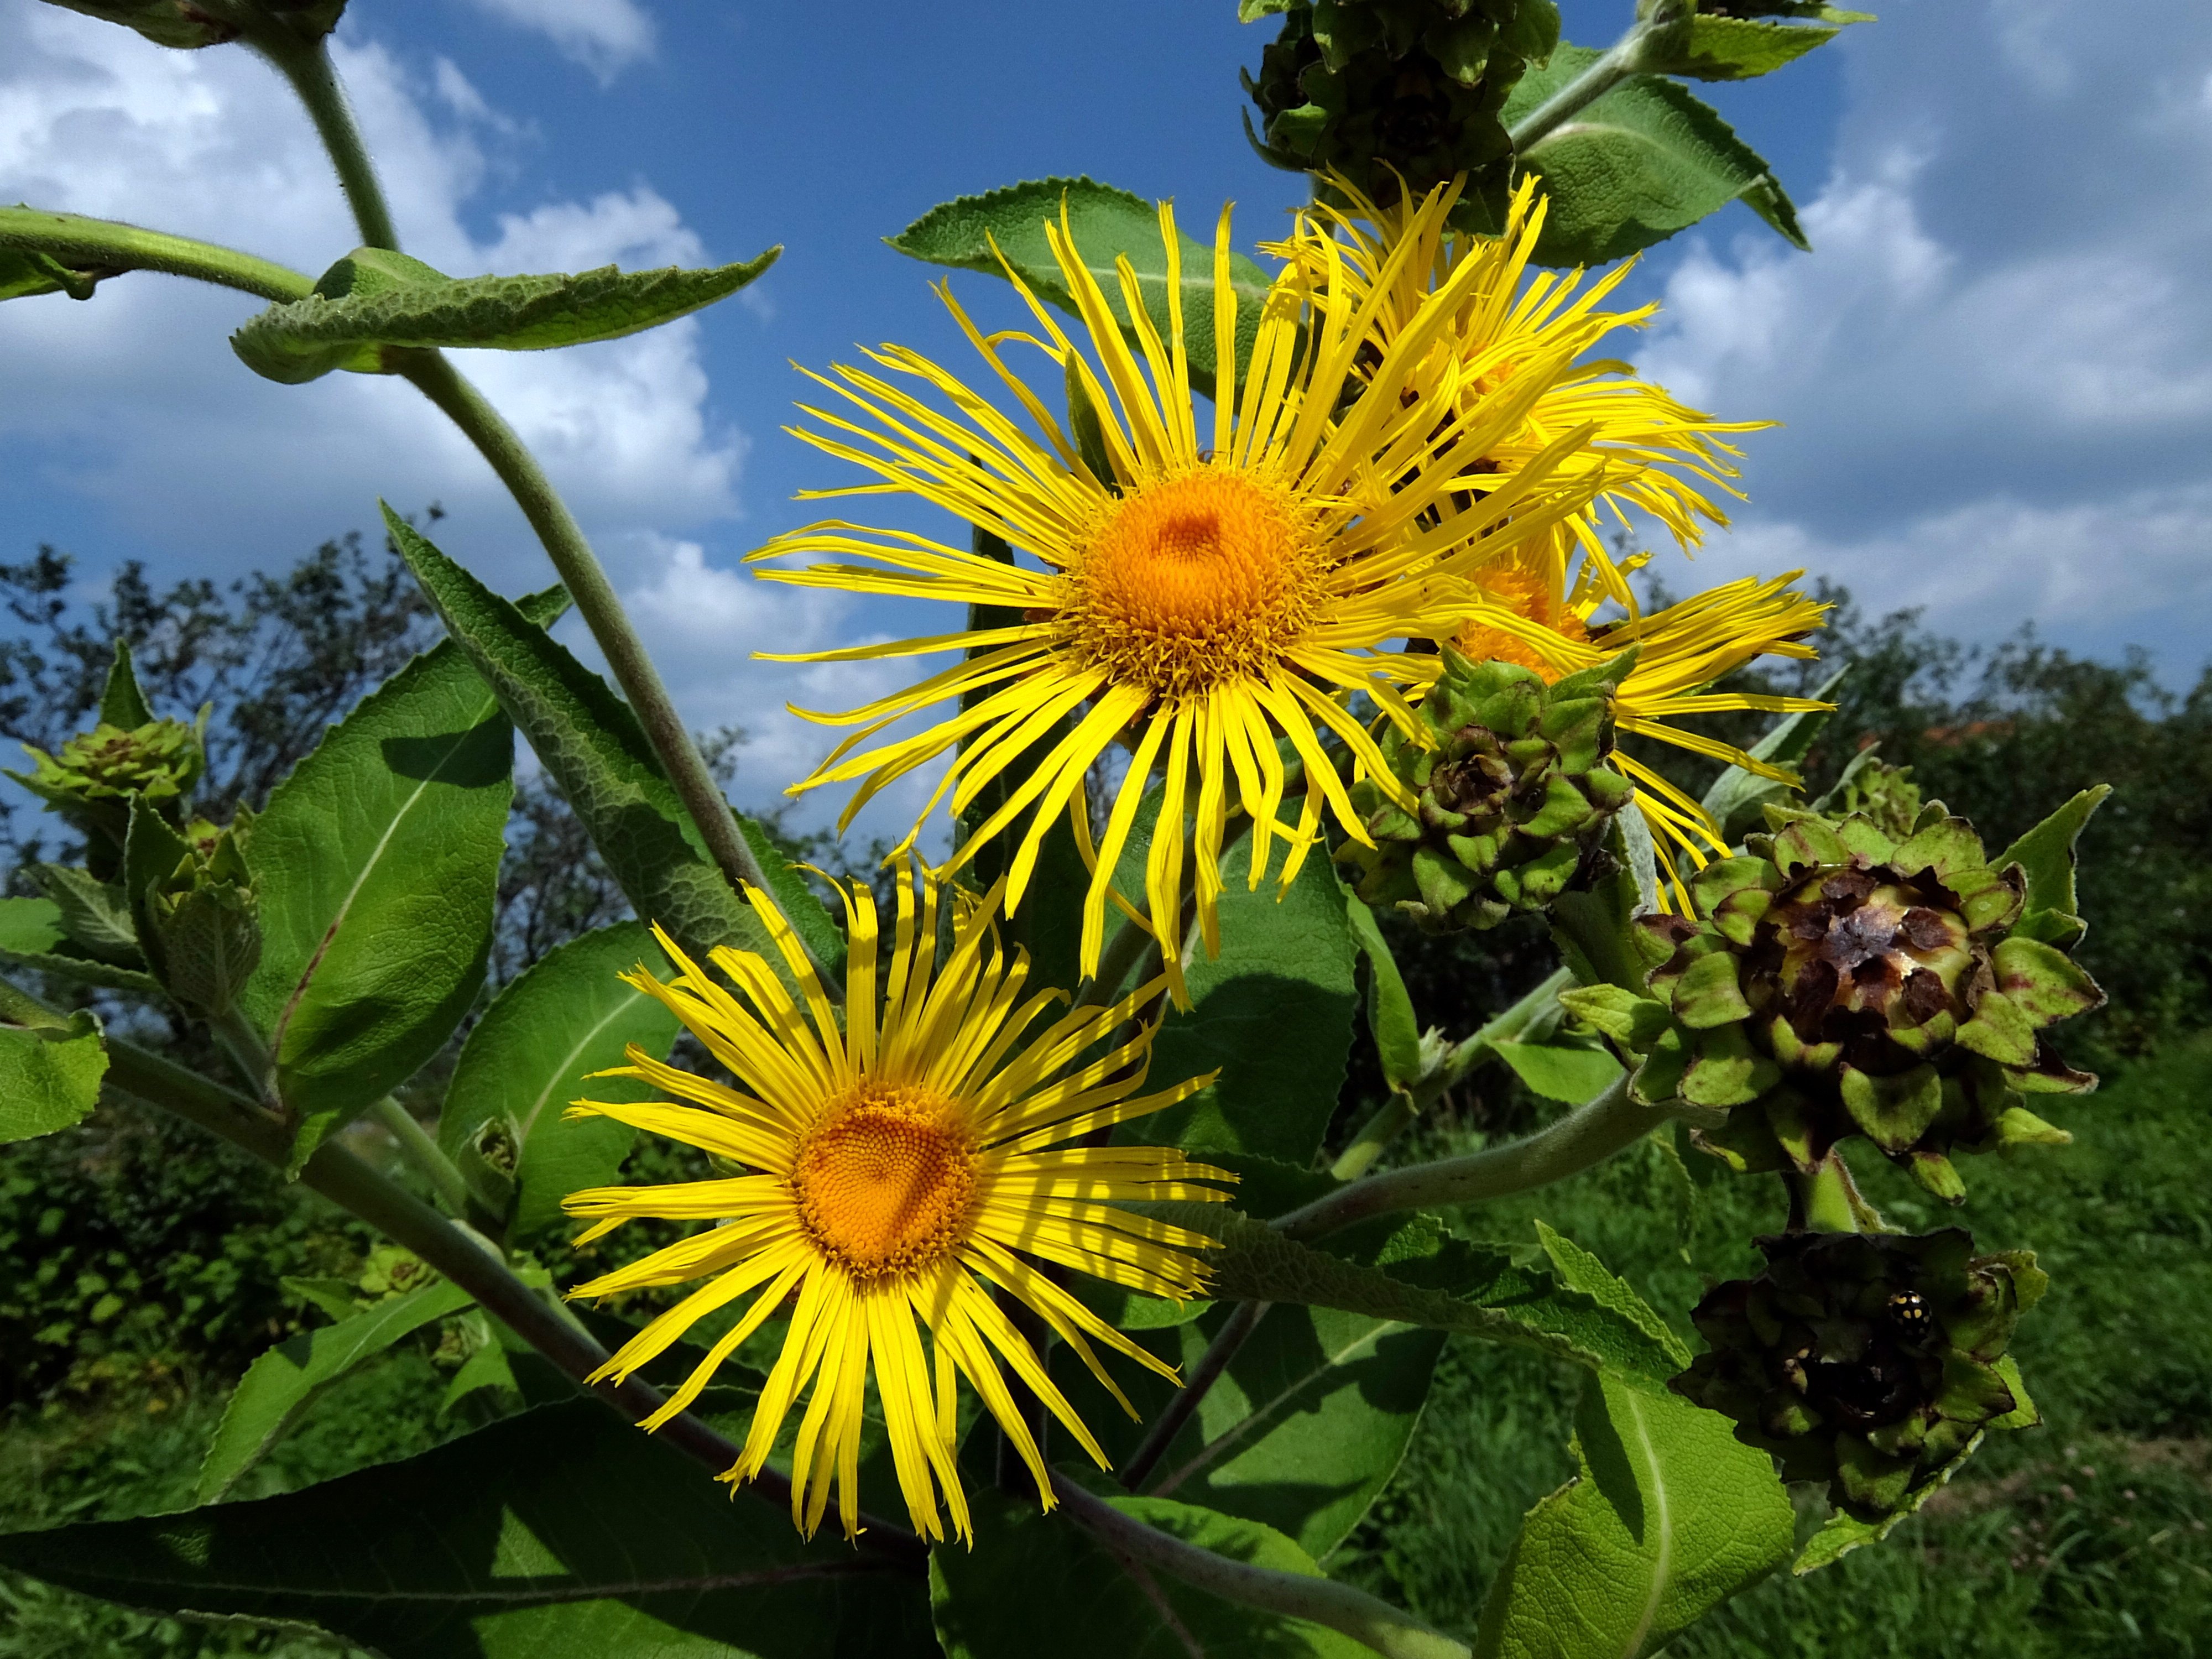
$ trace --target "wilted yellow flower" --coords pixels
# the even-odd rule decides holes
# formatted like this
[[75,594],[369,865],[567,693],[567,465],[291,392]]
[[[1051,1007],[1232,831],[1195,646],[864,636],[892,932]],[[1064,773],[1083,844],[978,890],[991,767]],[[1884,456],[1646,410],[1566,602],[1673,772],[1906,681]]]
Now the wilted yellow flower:
[[718,1368],[787,1304],[791,1321],[730,1481],[757,1475],[811,1382],[792,1457],[793,1518],[810,1535],[823,1517],[834,1483],[845,1531],[856,1530],[862,1411],[871,1375],[907,1507],[925,1538],[953,1534],[969,1535],[969,1512],[956,1468],[957,1382],[964,1376],[1028,1464],[1048,1507],[1053,1500],[1041,1452],[1000,1372],[1006,1364],[1102,1466],[1103,1452],[985,1282],[1025,1304],[1127,1408],[1093,1342],[1172,1377],[1174,1371],[1095,1315],[1049,1276],[1048,1263],[1176,1301],[1200,1292],[1206,1237],[1115,1207],[1114,1200],[1221,1200],[1230,1176],[1164,1147],[1066,1144],[1186,1099],[1212,1077],[1140,1097],[1155,1027],[1106,1044],[1161,988],[1157,981],[1113,1007],[1081,1007],[1049,1020],[1064,993],[1028,990],[1026,956],[1000,949],[995,894],[960,918],[939,964],[936,890],[901,890],[892,950],[879,983],[878,915],[866,885],[844,893],[849,941],[843,1026],[788,924],[757,889],[747,895],[802,994],[796,1000],[764,957],[720,946],[710,957],[725,986],[658,934],[678,974],[665,984],[641,966],[625,978],[665,1004],[738,1082],[734,1089],[629,1049],[629,1065],[600,1075],[640,1079],[673,1097],[646,1105],[578,1101],[570,1116],[606,1116],[732,1159],[751,1173],[678,1185],[603,1188],[572,1194],[564,1207],[592,1221],[580,1246],[640,1217],[711,1222],[702,1232],[578,1287],[578,1297],[706,1281],[624,1345],[592,1380],[628,1377],[714,1311],[750,1296],[750,1304],[645,1426],[655,1429],[696,1400]]
[[[753,557],[830,553],[866,562],[762,571],[770,580],[885,595],[918,595],[1012,612],[1011,624],[787,659],[836,662],[958,650],[963,659],[915,686],[848,713],[806,718],[861,727],[795,789],[861,780],[841,823],[884,786],[943,755],[956,812],[1065,720],[1071,723],[950,860],[956,869],[991,838],[1020,830],[1007,885],[1009,908],[1021,901],[1045,832],[1065,814],[1091,867],[1080,959],[1095,972],[1113,876],[1146,787],[1158,776],[1165,799],[1146,860],[1144,912],[1181,999],[1182,902],[1191,887],[1207,949],[1218,949],[1216,902],[1231,805],[1250,815],[1252,885],[1267,872],[1273,836],[1289,838],[1280,880],[1290,881],[1319,833],[1324,808],[1354,840],[1367,836],[1323,738],[1341,744],[1350,771],[1399,788],[1346,699],[1364,691],[1395,720],[1413,724],[1399,689],[1414,670],[1388,642],[1448,630],[1461,612],[1455,580],[1476,563],[1546,536],[1589,501],[1599,474],[1566,465],[1588,434],[1568,430],[1479,498],[1450,493],[1464,458],[1516,441],[1545,386],[1532,372],[1487,401],[1464,400],[1456,360],[1432,349],[1486,271],[1465,264],[1378,353],[1370,342],[1413,249],[1386,257],[1370,299],[1342,280],[1309,294],[1295,276],[1269,289],[1241,390],[1235,369],[1239,296],[1231,276],[1228,214],[1217,228],[1212,282],[1217,374],[1210,416],[1194,408],[1183,324],[1181,239],[1163,204],[1168,330],[1154,327],[1127,260],[1118,268],[1119,312],[1060,223],[1047,228],[1097,368],[1017,276],[1040,334],[983,334],[945,289],[945,303],[1029,424],[915,352],[890,345],[868,356],[884,374],[847,367],[816,379],[859,411],[854,417],[809,410],[824,428],[796,434],[881,480],[819,495],[911,495],[933,502],[1034,558],[1010,565],[914,534],[831,521],[777,538]],[[1012,343],[1037,348],[1098,420],[1093,458],[1006,361]],[[1096,848],[1085,808],[1084,775],[1118,738],[1133,753]],[[914,735],[882,737],[892,722],[942,704],[956,709]],[[1286,791],[1304,796],[1296,828],[1276,822]]]

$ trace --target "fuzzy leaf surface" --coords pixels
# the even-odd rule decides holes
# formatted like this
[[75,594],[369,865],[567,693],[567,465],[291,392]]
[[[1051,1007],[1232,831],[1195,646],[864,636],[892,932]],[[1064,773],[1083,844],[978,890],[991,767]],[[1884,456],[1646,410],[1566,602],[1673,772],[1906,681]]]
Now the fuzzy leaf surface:
[[593,931],[548,953],[501,992],[469,1035],[459,1058],[437,1127],[441,1146],[456,1159],[484,1123],[502,1120],[512,1126],[519,1150],[514,1233],[522,1237],[559,1220],[561,1199],[570,1192],[613,1182],[636,1132],[606,1117],[566,1121],[563,1110],[576,1097],[629,1102],[653,1097],[641,1083],[617,1078],[585,1084],[586,1074],[624,1064],[625,1046],[635,1043],[656,1059],[665,1059],[678,1025],[664,1005],[624,983],[617,975],[642,962],[664,979],[672,971],[644,925],[630,921]]
[[79,983],[129,991],[143,995],[158,994],[161,988],[149,974],[84,956],[61,928],[59,908],[44,897],[17,896],[0,898],[0,957]]
[[[888,242],[890,247],[929,263],[1004,276],[999,254],[1037,297],[1072,313],[1073,301],[1048,245],[1044,223],[1060,219],[1064,204],[1075,246],[1085,267],[1101,285],[1134,349],[1137,337],[1122,298],[1116,259],[1126,255],[1134,270],[1144,306],[1164,342],[1169,337],[1167,262],[1154,202],[1087,178],[1048,178],[956,199],[933,209]],[[1212,238],[1202,245],[1179,226],[1182,316],[1192,380],[1196,389],[1210,397],[1217,383]],[[1237,304],[1236,338],[1238,365],[1248,362],[1270,281],[1266,270],[1242,253],[1231,253],[1231,276]]]
[[108,1060],[96,1017],[88,1010],[71,1014],[64,1025],[35,1030],[19,1027],[0,1027],[0,1145],[32,1139],[69,1127],[89,1115],[97,1102]]

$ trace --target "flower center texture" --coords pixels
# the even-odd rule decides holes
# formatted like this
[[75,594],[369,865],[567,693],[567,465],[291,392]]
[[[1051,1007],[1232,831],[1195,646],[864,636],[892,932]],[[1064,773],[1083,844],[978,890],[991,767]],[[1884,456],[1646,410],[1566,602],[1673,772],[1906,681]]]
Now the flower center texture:
[[[1587,627],[1542,577],[1525,571],[1508,568],[1479,574],[1474,583],[1488,600],[1575,641],[1586,642],[1589,637]],[[1548,684],[1557,683],[1565,672],[1548,665],[1526,641],[1477,617],[1466,623],[1452,641],[1454,647],[1473,661],[1499,660],[1533,670]]]
[[1110,505],[1069,570],[1074,594],[1066,613],[1078,653],[1121,682],[1170,698],[1204,690],[1227,679],[1264,674],[1306,630],[1318,599],[1323,562],[1304,514],[1285,492],[1247,475],[1206,468],[1151,483]]
[[871,1091],[862,1093],[813,1131],[800,1150],[791,1178],[805,1230],[821,1251],[863,1281],[927,1267],[957,1247],[963,1235],[975,1190],[974,1154],[965,1139],[945,1127],[943,1103],[902,1091]]

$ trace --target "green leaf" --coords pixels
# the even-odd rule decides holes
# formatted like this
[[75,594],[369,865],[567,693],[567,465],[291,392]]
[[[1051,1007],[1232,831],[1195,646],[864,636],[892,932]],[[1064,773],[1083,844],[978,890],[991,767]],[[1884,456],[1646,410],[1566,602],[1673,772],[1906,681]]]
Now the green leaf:
[[119,636],[115,641],[113,659],[100,708],[100,722],[129,731],[150,723],[155,718],[137,683],[128,643]]
[[239,1001],[248,1022],[272,1043],[278,1093],[303,1121],[294,1148],[296,1166],[329,1130],[403,1082],[444,1044],[482,986],[511,789],[512,728],[469,659],[449,642],[416,659],[359,705],[276,789],[256,822],[245,855],[259,896],[264,950]]
[[[1223,854],[1219,958],[1208,960],[1201,945],[1186,967],[1191,1008],[1170,1012],[1155,1042],[1150,1077],[1156,1088],[1218,1069],[1218,1081],[1188,1102],[1131,1126],[1133,1137],[1149,1142],[1256,1153],[1302,1165],[1310,1159],[1327,1129],[1346,1074],[1358,1001],[1352,942],[1343,890],[1324,857],[1310,857],[1287,893],[1281,894],[1272,875],[1255,891],[1249,890],[1249,838]],[[1145,848],[1133,833],[1121,868],[1133,878],[1124,891],[1141,891]]]
[[1538,1239],[1559,1283],[1569,1290],[1586,1296],[1640,1331],[1662,1349],[1677,1370],[1688,1367],[1692,1355],[1680,1336],[1622,1279],[1613,1273],[1592,1254],[1540,1219],[1534,1224]]
[[1368,959],[1370,972],[1367,1006],[1370,1025],[1386,1081],[1395,1090],[1409,1091],[1423,1074],[1419,1024],[1404,980],[1373,914],[1366,904],[1347,892],[1344,902],[1354,942]]
[[1632,936],[1633,921],[1644,903],[1637,879],[1627,867],[1619,867],[1597,878],[1587,890],[1563,892],[1553,904],[1550,917],[1553,940],[1578,983],[1587,988],[1607,984],[1644,997],[1647,967],[1638,956]]
[[[708,855],[631,710],[611,689],[511,603],[491,592],[386,507],[386,530],[462,650],[465,650],[572,805],[641,920],[659,922],[686,951],[702,957],[716,944],[760,953],[780,965],[781,958],[749,906],[734,893]],[[783,871],[805,901],[776,894],[811,945],[822,937],[837,948],[817,953],[834,975],[842,966],[842,942],[812,897],[780,858],[763,861],[770,871]],[[809,922],[810,908],[827,935]]]
[[68,940],[83,953],[106,963],[133,968],[143,965],[137,935],[123,886],[98,880],[85,870],[52,864],[34,865],[28,872],[57,909],[58,927]]
[[[1790,786],[1731,765],[1722,773],[1704,797],[1702,806],[1721,829],[1723,838],[1731,846],[1740,845],[1744,834],[1764,826],[1763,808],[1769,801],[1782,802],[1797,792]],[[1833,710],[1801,712],[1783,717],[1747,751],[1753,758],[1794,770],[1800,767],[1822,731],[1833,718]],[[1816,701],[1831,701],[1850,669],[1847,664],[1831,675],[1813,695]]]
[[[1682,49],[1648,65],[1657,72],[1711,81],[1741,80],[1771,73],[1833,39],[1842,27],[1769,22],[1748,18],[1698,15],[1690,20]],[[1872,21],[1861,15],[1845,15],[1841,21]]]
[[1652,1395],[1603,1375],[1587,1383],[1577,1419],[1577,1476],[1532,1510],[1492,1588],[1474,1646],[1479,1659],[1642,1659],[1718,1604],[1776,1570],[1790,1556],[1795,1512],[1767,1455],[1736,1443],[1727,1419],[1668,1395]]
[[580,1095],[620,1102],[653,1097],[640,1084],[626,1079],[582,1080],[586,1074],[624,1064],[625,1046],[635,1043],[656,1059],[665,1059],[678,1024],[663,1005],[622,981],[617,975],[642,962],[665,977],[672,972],[643,924],[628,922],[595,931],[553,950],[503,990],[471,1032],[459,1058],[437,1127],[441,1146],[456,1159],[486,1123],[503,1123],[518,1147],[516,1210],[510,1225],[519,1237],[560,1219],[560,1200],[568,1193],[613,1182],[635,1138],[635,1130],[606,1118],[565,1121],[565,1107]]
[[[1060,220],[1064,204],[1076,251],[1100,284],[1135,349],[1134,325],[1123,301],[1115,261],[1125,255],[1134,270],[1145,307],[1164,341],[1169,337],[1166,262],[1156,204],[1133,193],[1085,178],[1048,178],[941,204],[887,242],[900,252],[937,264],[1004,276],[1000,255],[1037,297],[1072,312],[1074,305],[1047,240],[1045,222]],[[1212,248],[1180,228],[1182,322],[1193,386],[1210,398],[1216,387],[1216,369]],[[1237,301],[1237,352],[1239,368],[1249,361],[1270,280],[1265,270],[1242,253],[1231,253],[1231,275]]]
[[327,1389],[407,1334],[471,1304],[471,1297],[447,1281],[441,1281],[389,1299],[335,1323],[296,1336],[262,1353],[250,1367],[230,1398],[199,1471],[192,1501],[202,1505],[219,1500],[283,1437]]
[[96,1017],[88,1011],[79,1011],[61,1025],[40,1029],[0,1027],[0,1143],[11,1143],[54,1133],[83,1120],[95,1106],[108,1060]]
[[[1167,1577],[1131,1566],[1065,1516],[1041,1514],[1035,1501],[985,1491],[974,1494],[975,1547],[942,1547],[932,1553],[930,1580],[937,1634],[949,1659],[1190,1659],[1192,1654],[1273,1659],[1372,1659],[1369,1649],[1326,1627],[1231,1604]],[[1291,1541],[1261,1524],[1159,1499],[1113,1498],[1114,1507],[1145,1522],[1236,1560],[1279,1571],[1319,1576],[1319,1567]]]
[[0,957],[79,983],[149,995],[158,994],[161,988],[150,974],[106,963],[81,953],[61,930],[59,908],[49,898],[0,897]]
[[697,270],[668,268],[625,274],[611,265],[578,274],[450,278],[408,257],[381,249],[359,248],[326,271],[307,299],[270,305],[230,337],[234,352],[256,373],[280,383],[300,384],[340,368],[365,373],[395,372],[386,354],[393,350],[455,348],[537,350],[612,339],[659,325],[733,295],[766,271],[781,252],[777,246],[748,262]]
[[2080,921],[2076,886],[2076,842],[2084,825],[2112,790],[2106,784],[2080,793],[1989,861],[1997,870],[2016,862],[2024,869],[2027,884],[2022,915],[2014,931],[2063,947],[2077,940],[2084,928]]
[[[1711,108],[1678,82],[1659,76],[1638,75],[1620,83],[1520,154],[1523,167],[1541,176],[1550,204],[1535,257],[1553,266],[1599,265],[1650,246],[1741,198],[1794,245],[1808,247],[1795,222],[1794,210],[1763,160]],[[1562,44],[1543,68],[1532,67],[1516,85],[1504,108],[1509,125],[1534,110],[1601,55],[1595,50]]]
[[1490,1046],[1533,1091],[1546,1097],[1580,1106],[1595,1097],[1620,1075],[1623,1068],[1611,1054],[1599,1048],[1498,1042]]
[[0,246],[0,301],[56,293],[68,293],[73,299],[90,299],[99,276],[94,274],[76,270],[35,249]]
[[0,1536],[0,1565],[145,1610],[314,1624],[364,1646],[414,1659],[605,1659],[612,1655],[653,1654],[663,1659],[830,1659],[834,1654],[915,1659],[932,1652],[921,1580],[827,1536],[805,1544],[781,1508],[719,1486],[708,1472],[591,1399],[526,1412],[407,1461],[374,1467],[290,1494],[164,1516]]

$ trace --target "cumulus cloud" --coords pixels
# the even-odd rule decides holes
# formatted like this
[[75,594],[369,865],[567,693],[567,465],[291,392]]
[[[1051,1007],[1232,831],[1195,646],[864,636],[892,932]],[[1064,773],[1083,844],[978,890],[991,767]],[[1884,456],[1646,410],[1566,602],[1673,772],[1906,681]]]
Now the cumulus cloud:
[[1815,252],[1784,255],[1755,239],[1696,239],[1667,279],[1664,313],[1639,366],[1706,408],[1785,424],[1750,441],[1752,506],[1699,562],[1709,574],[1806,562],[1880,607],[1922,603],[1937,623],[1985,638],[2034,617],[2061,641],[2100,650],[2132,639],[2154,647],[2175,674],[2193,675],[2201,658],[2212,518],[2202,462],[2212,440],[2212,222],[2184,208],[2212,185],[2212,112],[2203,91],[2212,58],[2212,14],[2181,8],[2161,13],[2156,51],[2139,36],[2114,40],[2093,13],[2040,0],[1894,9],[1850,40],[1847,104],[1831,179],[1803,216]]
[[515,26],[545,34],[563,55],[583,65],[605,83],[629,64],[652,56],[657,38],[652,18],[635,0],[476,0],[479,8]]

